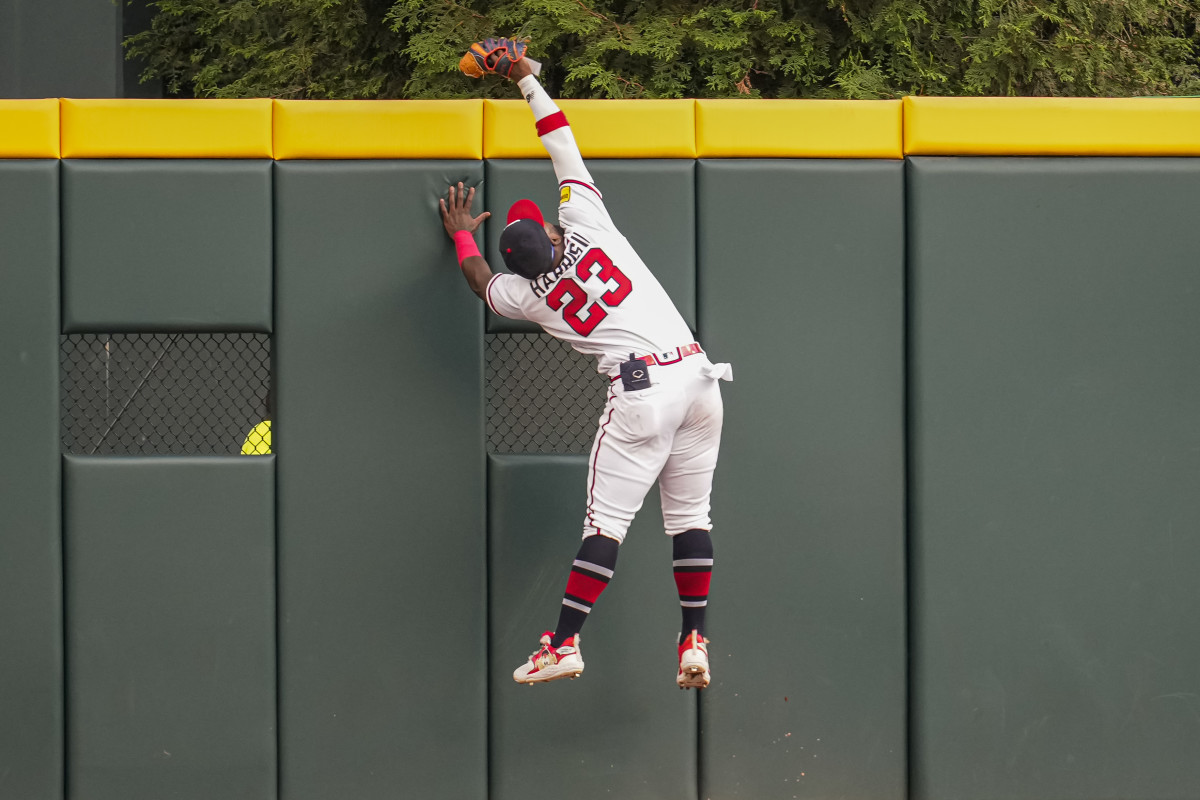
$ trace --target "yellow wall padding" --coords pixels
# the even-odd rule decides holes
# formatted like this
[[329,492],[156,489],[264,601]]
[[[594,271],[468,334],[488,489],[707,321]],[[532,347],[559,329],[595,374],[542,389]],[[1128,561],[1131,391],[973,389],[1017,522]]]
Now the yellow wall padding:
[[697,150],[699,157],[902,158],[902,101],[796,100],[753,100],[723,99],[696,101]]
[[59,99],[38,99],[34,100],[0,100],[0,158],[58,158],[60,153],[59,126]]
[[1069,155],[1092,156],[1200,156],[1200,99],[1174,98],[957,98],[905,97],[905,153],[911,155]]
[[[695,100],[562,100],[556,102],[568,119],[581,152],[585,158],[692,158],[696,157],[695,136]],[[537,136],[533,116],[524,100],[484,100],[484,157],[489,158],[538,158],[547,156]]]
[[450,158],[478,160],[482,157],[483,100],[313,101],[278,101],[274,102],[274,154],[277,159],[423,159]]
[[62,104],[62,158],[272,158],[272,101],[267,99],[223,100],[101,100],[63,99]]
[[[585,158],[807,157],[850,158],[898,158],[904,155],[1200,156],[1200,98],[963,98],[907,97],[902,101],[736,100],[560,100]],[[546,157],[524,100],[372,101],[173,100],[0,100],[0,158],[539,158]]]

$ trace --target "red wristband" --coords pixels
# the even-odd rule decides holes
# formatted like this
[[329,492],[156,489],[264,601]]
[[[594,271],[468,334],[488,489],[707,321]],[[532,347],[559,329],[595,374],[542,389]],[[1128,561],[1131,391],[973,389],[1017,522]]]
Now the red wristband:
[[454,239],[457,256],[460,266],[466,258],[473,256],[481,256],[472,234],[470,231],[463,230],[459,230],[454,232]]

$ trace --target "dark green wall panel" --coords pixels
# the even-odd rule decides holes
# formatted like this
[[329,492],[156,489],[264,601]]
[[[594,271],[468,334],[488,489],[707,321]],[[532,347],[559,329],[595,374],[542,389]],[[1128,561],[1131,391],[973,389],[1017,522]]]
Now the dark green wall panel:
[[[691,328],[696,329],[696,282],[695,161],[682,159],[648,160],[590,160],[587,165],[615,223],[662,284]],[[499,240],[510,205],[521,197],[536,201],[548,221],[557,222],[559,188],[550,160],[492,160],[487,162],[487,210],[493,214],[486,223],[486,256],[495,271],[505,271],[499,251]],[[540,331],[535,324],[501,318],[488,311],[488,331]]]
[[121,4],[88,0],[0,0],[0,97],[31,98],[60,97],[120,97],[122,67],[121,34]]
[[484,796],[486,776],[485,588],[482,313],[460,273],[436,208],[449,180],[481,180],[480,162],[369,162],[288,162],[277,165],[277,321],[275,343],[277,418],[273,436],[279,461],[281,597],[281,789],[288,799],[347,797],[366,800],[404,795],[456,799]]
[[917,798],[1192,798],[1200,796],[1200,640],[1195,633],[1200,604],[1196,567],[1200,562],[1200,416],[1200,270],[1195,232],[1200,163],[1193,159],[920,159],[910,164],[912,367],[914,789]]
[[713,501],[715,562],[710,610],[714,684],[701,698],[702,797],[903,797],[905,793],[905,683],[903,413],[903,166],[899,161],[701,161],[698,165],[700,336],[711,358],[734,364],[735,381],[722,385],[726,417]]
[[3,444],[0,463],[0,797],[58,798],[62,791],[62,707],[61,533],[58,398],[59,241],[57,161],[0,161],[0,367],[0,422]]
[[63,332],[163,331],[270,331],[272,326],[272,162],[264,160],[67,160],[63,162]]
[[671,567],[671,540],[664,534],[657,489],[652,490],[621,547],[614,579],[596,605],[580,637],[585,670],[581,678],[528,687],[515,684],[510,675],[535,648],[543,631],[555,627],[570,567],[581,542],[587,479],[587,456],[495,455],[489,457],[489,590],[491,718],[491,800],[517,800],[550,780],[581,800],[620,797],[629,800],[694,800],[697,791],[696,696],[675,687],[678,663],[675,644],[681,617]]
[[274,459],[270,457],[65,457],[64,479],[67,687],[67,782],[72,800],[269,799],[276,797],[276,756]]
[[18,64],[21,59],[20,44],[20,31],[17,22],[18,7],[22,0],[0,0],[0,96],[17,97],[19,86],[17,75]]

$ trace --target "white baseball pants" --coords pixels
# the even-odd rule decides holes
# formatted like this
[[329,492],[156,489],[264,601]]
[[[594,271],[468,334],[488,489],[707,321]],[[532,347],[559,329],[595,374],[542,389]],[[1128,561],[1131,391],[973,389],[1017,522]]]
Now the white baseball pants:
[[711,530],[710,501],[713,475],[717,461],[723,418],[723,409],[718,379],[731,379],[731,368],[726,364],[713,364],[701,353],[666,366],[650,365],[651,387],[626,393],[620,379],[613,381],[589,459],[586,512],[583,537],[599,533],[621,542],[656,478],[659,483],[665,532],[670,536],[694,529]]

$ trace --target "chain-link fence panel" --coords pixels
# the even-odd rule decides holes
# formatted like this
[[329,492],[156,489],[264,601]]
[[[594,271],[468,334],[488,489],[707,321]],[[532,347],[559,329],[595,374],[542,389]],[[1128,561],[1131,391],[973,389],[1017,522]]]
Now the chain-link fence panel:
[[231,333],[175,333],[167,334],[72,334],[61,337],[60,353],[62,444],[65,452],[74,454],[177,455],[240,453],[249,432],[270,416],[270,338],[269,334]]
[[585,454],[589,452],[606,399],[609,380],[596,372],[594,358],[581,355],[566,344],[546,334],[488,334],[487,338],[486,371],[487,435],[489,451],[495,453],[528,453]]

